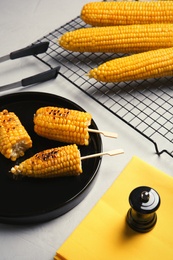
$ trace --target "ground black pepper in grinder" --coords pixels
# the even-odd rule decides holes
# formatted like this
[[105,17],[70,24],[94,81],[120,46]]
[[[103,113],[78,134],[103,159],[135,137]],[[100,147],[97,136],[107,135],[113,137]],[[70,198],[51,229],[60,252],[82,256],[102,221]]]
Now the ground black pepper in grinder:
[[146,186],[141,186],[136,188],[130,193],[129,197],[129,201],[131,208],[128,210],[126,219],[129,226],[135,231],[143,233],[148,232],[153,229],[157,221],[157,217],[156,212],[160,205],[160,197],[156,190]]

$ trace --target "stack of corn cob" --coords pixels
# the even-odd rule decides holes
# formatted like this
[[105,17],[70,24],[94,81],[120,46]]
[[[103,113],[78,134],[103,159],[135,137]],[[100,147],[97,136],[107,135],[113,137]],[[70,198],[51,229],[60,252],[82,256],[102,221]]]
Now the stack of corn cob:
[[[89,158],[87,156],[80,158],[80,152],[77,145],[89,145],[89,132],[91,129],[87,128],[91,123],[92,115],[86,112],[57,107],[48,106],[39,108],[35,113],[33,118],[34,124],[34,131],[39,135],[45,138],[62,142],[69,143],[68,145],[49,149],[39,152],[38,153],[10,169],[14,177],[20,175],[31,177],[43,178],[63,176],[80,175],[82,172],[81,160]],[[0,151],[5,157],[14,161],[19,157],[24,155],[24,152],[28,149],[32,147],[32,141],[26,130],[15,113],[4,110],[0,114]],[[109,155],[114,155],[123,153],[122,149],[114,151]],[[109,137],[117,137],[117,134],[110,133]],[[88,155],[92,157],[100,156],[100,154]]]
[[64,48],[71,51],[84,52],[98,52],[129,53],[133,55],[112,60],[104,63],[98,67],[93,69],[88,72],[88,76],[99,81],[108,82],[116,82],[127,81],[173,75],[173,1],[168,1],[130,2],[126,1],[124,2],[91,2],[83,6],[81,13],[81,19],[92,27],[78,29],[74,31],[68,32],[61,36],[58,43]]
[[[11,168],[11,172],[14,176],[19,175],[23,175],[31,177],[37,177],[42,178],[59,176],[78,175],[82,173],[80,153],[76,144],[83,145],[89,145],[89,140],[88,127],[91,123],[92,116],[89,113],[75,110],[71,110],[66,108],[52,107],[42,107],[38,109],[34,115],[34,131],[39,135],[46,138],[62,142],[70,143],[69,145],[56,148],[53,148],[39,152],[32,157]],[[26,130],[15,113],[4,110],[0,114],[0,151],[5,157],[14,161],[18,158],[24,155],[26,150],[32,147],[32,141]]]

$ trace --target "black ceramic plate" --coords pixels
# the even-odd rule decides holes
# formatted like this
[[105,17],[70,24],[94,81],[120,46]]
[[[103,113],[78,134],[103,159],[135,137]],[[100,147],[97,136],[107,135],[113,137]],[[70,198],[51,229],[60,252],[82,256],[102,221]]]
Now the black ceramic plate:
[[[62,97],[50,94],[33,92],[23,92],[0,97],[0,111],[7,109],[16,113],[27,130],[33,141],[33,147],[26,152],[24,157],[20,158],[16,162],[12,162],[0,154],[0,222],[5,223],[21,224],[28,223],[37,223],[50,220],[59,216],[67,212],[80,203],[90,190],[93,184],[101,162],[101,157],[84,160],[82,162],[83,172],[80,176],[55,178],[51,179],[39,179],[25,178],[17,180],[12,179],[9,175],[9,171],[14,164],[17,164],[39,151],[53,147],[67,145],[67,144],[49,140],[36,135],[33,130],[33,115],[38,108],[44,106],[53,106],[66,107],[70,109],[84,110],[76,104]],[[81,156],[101,152],[102,148],[101,138],[99,134],[90,134],[90,146],[79,146]],[[91,128],[97,129],[96,123],[92,120]]]

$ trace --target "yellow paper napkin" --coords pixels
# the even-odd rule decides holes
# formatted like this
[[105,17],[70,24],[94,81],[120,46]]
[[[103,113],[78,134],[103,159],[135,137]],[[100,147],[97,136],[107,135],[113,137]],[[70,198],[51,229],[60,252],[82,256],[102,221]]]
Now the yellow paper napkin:
[[[105,194],[101,198],[89,213],[59,249],[58,249],[54,258],[56,260],[113,260],[117,259],[122,260],[126,259],[135,260],[158,259],[169,260],[173,260],[173,178],[148,164],[135,156],[131,160],[119,176]],[[161,198],[161,204],[157,212],[157,223],[153,230],[147,233],[138,233],[129,228],[125,220],[127,212],[130,207],[128,199],[131,191],[138,186],[147,186],[151,187],[157,191]]]

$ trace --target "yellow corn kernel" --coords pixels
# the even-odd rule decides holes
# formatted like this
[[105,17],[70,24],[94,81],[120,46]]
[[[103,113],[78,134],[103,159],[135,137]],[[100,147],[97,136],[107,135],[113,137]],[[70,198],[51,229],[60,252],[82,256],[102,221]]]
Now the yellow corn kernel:
[[81,11],[81,18],[85,23],[96,26],[120,25],[138,24],[161,23],[173,23],[173,1],[143,1],[145,2],[135,1],[130,2],[128,1],[123,1],[119,2],[113,1],[111,2],[91,2],[84,5]]
[[101,52],[126,53],[130,53],[141,52],[160,48],[173,47],[173,24],[150,24],[146,25],[138,25],[116,26],[98,27],[77,29],[77,30],[66,33],[60,37],[59,42],[60,46],[66,49],[71,51],[82,52]]
[[11,173],[15,176],[19,175],[36,178],[48,178],[52,177],[73,176],[81,175],[82,171],[80,155],[80,151],[78,149],[77,145],[73,144],[74,145],[69,145],[56,148],[45,150],[36,154],[30,158],[15,166],[11,168]]
[[39,135],[46,138],[62,142],[70,143],[74,143],[80,145],[89,145],[89,138],[88,127],[91,123],[92,116],[88,113],[82,111],[72,110],[65,108],[54,107],[48,106],[50,107],[45,107],[39,108],[36,112],[34,116],[34,131]]
[[30,137],[24,127],[21,123],[18,117],[12,112],[8,112],[8,110],[4,109],[0,114],[0,150],[1,154],[5,156],[5,157],[14,161],[18,158],[24,155],[25,151],[30,148],[32,147],[32,141]]
[[115,59],[104,63],[98,67],[91,70],[88,74],[89,78],[94,78],[98,81],[109,82],[117,82],[128,81],[151,78],[167,76],[173,76],[173,48],[166,48],[162,49],[154,50],[133,55]]

